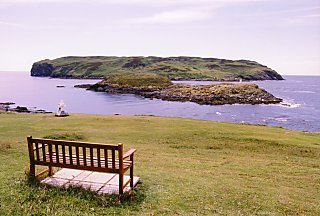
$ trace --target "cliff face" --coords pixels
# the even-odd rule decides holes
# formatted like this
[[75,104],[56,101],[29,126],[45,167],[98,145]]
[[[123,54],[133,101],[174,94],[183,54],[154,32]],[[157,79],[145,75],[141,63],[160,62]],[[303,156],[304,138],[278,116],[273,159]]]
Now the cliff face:
[[113,57],[93,56],[91,57],[65,57],[52,60],[44,60],[34,63],[31,70],[31,76],[44,76],[64,78],[102,78],[114,74],[120,73],[124,74],[141,73],[141,74],[150,73],[162,75],[167,77],[172,80],[206,80],[223,81],[250,80],[283,80],[282,76],[275,71],[265,66],[253,61],[245,60],[231,60],[212,58],[186,57],[169,57],[165,58],[157,57]]
[[47,77],[52,75],[52,74],[54,70],[54,66],[51,64],[44,62],[42,63],[34,63],[31,70],[31,76]]

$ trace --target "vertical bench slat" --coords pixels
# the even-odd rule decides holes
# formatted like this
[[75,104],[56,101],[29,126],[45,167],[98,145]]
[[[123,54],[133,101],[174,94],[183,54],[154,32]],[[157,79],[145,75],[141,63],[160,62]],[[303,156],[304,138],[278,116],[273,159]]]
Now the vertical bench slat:
[[87,166],[87,162],[86,153],[86,148],[84,147],[82,147],[83,155],[83,165],[86,166]]
[[72,146],[69,146],[69,161],[70,159],[69,163],[72,165],[73,164],[72,151]]
[[53,160],[52,155],[52,145],[50,144],[48,144],[49,156],[49,162],[51,163],[53,162],[52,158]]
[[101,161],[100,154],[100,148],[97,148],[97,155],[98,163],[98,167],[101,167],[101,162],[100,159]]
[[76,157],[77,165],[80,165],[80,159],[79,152],[79,148],[80,147],[76,146]]
[[46,156],[45,147],[44,143],[40,143],[42,144],[42,151],[43,161],[46,162]]
[[66,158],[65,155],[66,157],[65,152],[65,145],[62,145],[62,151],[63,163],[66,164]]
[[55,145],[56,159],[56,163],[59,163],[59,147],[56,143]]
[[104,148],[104,152],[105,164],[105,168],[108,168],[108,150]]
[[112,167],[114,170],[115,166],[115,150],[112,150]]
[[94,148],[90,147],[90,158],[91,166],[94,166],[93,159],[93,149]]
[[40,161],[40,160],[39,157],[40,159],[39,150],[39,146],[37,142],[35,143],[36,153],[36,161]]
[[49,155],[49,159],[50,163],[49,168],[49,173],[48,171],[49,176],[51,176],[53,172],[52,171],[53,156],[52,151],[52,144],[50,143],[46,144],[48,145]]

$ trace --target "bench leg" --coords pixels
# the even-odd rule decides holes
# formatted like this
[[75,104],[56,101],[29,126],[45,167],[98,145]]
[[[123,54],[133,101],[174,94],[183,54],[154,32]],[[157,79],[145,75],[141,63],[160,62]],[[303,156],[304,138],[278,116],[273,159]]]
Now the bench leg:
[[53,173],[52,166],[49,166],[49,168],[48,175],[51,176],[52,176]]
[[132,166],[130,168],[130,187],[133,188],[133,163]]
[[123,181],[124,177],[123,173],[119,173],[119,194],[122,195],[123,193]]
[[35,178],[36,174],[35,176],[35,164],[31,163],[30,164],[30,176],[31,178]]

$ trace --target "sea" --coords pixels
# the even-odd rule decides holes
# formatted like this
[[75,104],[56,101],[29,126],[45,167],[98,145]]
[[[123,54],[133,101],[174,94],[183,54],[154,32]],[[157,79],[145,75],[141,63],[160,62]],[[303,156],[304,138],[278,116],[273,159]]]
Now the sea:
[[[41,109],[48,111],[56,112],[59,104],[62,99],[66,105],[65,110],[70,113],[104,114],[147,115],[178,117],[230,122],[257,124],[272,126],[277,126],[297,130],[309,132],[320,132],[320,76],[284,76],[285,80],[281,81],[256,81],[250,82],[258,85],[271,93],[275,96],[283,99],[282,104],[262,105],[245,105],[241,104],[229,105],[200,105],[190,102],[175,102],[163,101],[159,99],[148,99],[132,94],[116,94],[101,92],[94,92],[79,88],[75,88],[74,85],[83,84],[93,84],[101,80],[61,79],[31,77],[29,72],[0,72],[0,102],[14,102],[16,106],[25,106],[32,110]],[[197,85],[215,84],[219,82],[203,81],[179,81],[182,83]]]

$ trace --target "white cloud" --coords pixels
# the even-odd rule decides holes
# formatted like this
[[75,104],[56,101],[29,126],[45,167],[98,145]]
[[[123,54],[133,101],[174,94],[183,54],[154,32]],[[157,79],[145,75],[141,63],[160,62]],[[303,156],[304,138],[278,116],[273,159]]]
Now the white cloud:
[[[123,5],[153,7],[162,7],[164,10],[153,14],[149,16],[145,17],[132,18],[126,21],[132,23],[180,23],[197,21],[204,20],[210,17],[213,13],[213,9],[242,3],[254,2],[271,1],[269,0],[89,0],[91,1],[85,0],[0,0],[0,5],[4,6],[22,4],[32,4],[39,3],[43,4],[48,3],[70,3],[75,2],[89,4],[102,4]],[[166,8],[170,6],[170,9]]]
[[151,6],[168,5],[205,5],[217,3],[225,3],[223,4],[250,2],[254,2],[269,1],[271,0],[93,0],[89,1],[85,0],[0,0],[0,4],[4,4],[9,5],[15,4],[48,3],[58,2],[67,3],[77,2],[90,3],[112,4],[133,5],[147,5]]
[[2,21],[0,21],[0,25],[10,25],[10,23]]
[[198,9],[192,8],[194,9],[186,9],[167,11],[161,12],[147,17],[143,17],[135,18],[128,20],[128,22],[133,23],[139,23],[146,24],[144,23],[155,24],[163,23],[165,24],[176,23],[180,23],[198,21],[206,19],[210,17],[210,13],[213,13],[209,10],[205,9]]
[[243,16],[254,17],[270,17],[278,19],[279,24],[284,25],[307,25],[320,24],[320,6],[316,5],[315,6],[305,7],[293,7],[295,8],[290,7],[289,9],[280,9],[276,8],[276,7],[270,10],[266,11],[260,11],[256,12],[254,11]]
[[[140,0],[136,0],[136,2],[147,2],[151,4],[157,4],[161,1],[161,4],[177,4],[176,7],[171,7],[179,9],[173,9],[156,13],[149,16],[143,17],[133,18],[128,20],[129,23],[144,24],[159,24],[161,23],[166,24],[181,23],[198,21],[205,20],[211,17],[217,8],[221,8],[236,4],[243,3],[263,1],[264,0],[182,0],[170,0],[158,1]],[[124,2],[127,0],[121,0]]]
[[0,26],[5,26],[14,27],[21,26],[18,24],[4,21],[0,21]]
[[285,19],[284,22],[285,25],[318,25],[320,24],[320,18],[319,20],[320,14],[311,14],[309,15],[295,16]]
[[320,14],[310,14],[308,15],[298,16],[299,18],[303,18],[307,19],[312,18],[310,19],[315,18],[319,18],[320,16]]
[[318,7],[308,8],[303,8],[294,12],[296,12],[296,15],[291,15],[291,16],[286,18],[284,22],[285,24],[290,25],[307,25],[320,24],[320,18],[319,20],[320,14],[320,7],[316,6]]

